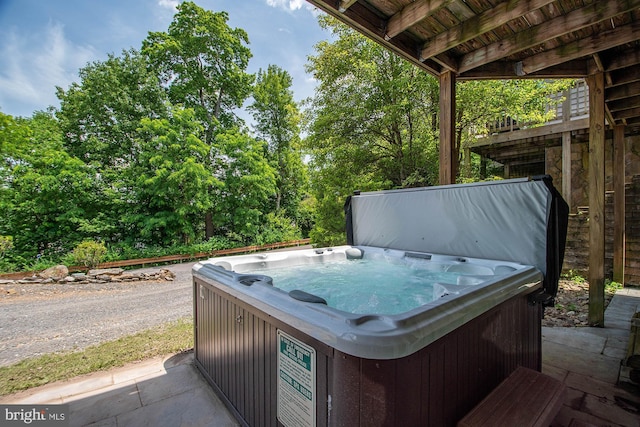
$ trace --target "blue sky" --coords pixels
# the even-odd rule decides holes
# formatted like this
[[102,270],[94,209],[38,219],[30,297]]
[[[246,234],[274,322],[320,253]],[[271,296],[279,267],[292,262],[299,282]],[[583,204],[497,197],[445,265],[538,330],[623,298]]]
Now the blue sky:
[[[43,110],[50,106],[60,106],[54,92],[56,85],[66,89],[73,81],[78,81],[78,70],[90,62],[105,60],[109,53],[120,54],[123,49],[140,48],[149,31],[167,31],[179,0],[0,0],[0,112],[14,116],[31,116],[34,111]],[[253,56],[248,71],[252,73],[273,63],[289,72],[293,79],[294,97],[299,101],[313,94],[314,82],[304,71],[307,56],[313,54],[313,44],[330,36],[317,25],[317,16],[320,12],[303,0],[194,0],[201,7],[216,12],[225,10],[229,15],[228,24],[233,28],[240,27],[248,33]]]

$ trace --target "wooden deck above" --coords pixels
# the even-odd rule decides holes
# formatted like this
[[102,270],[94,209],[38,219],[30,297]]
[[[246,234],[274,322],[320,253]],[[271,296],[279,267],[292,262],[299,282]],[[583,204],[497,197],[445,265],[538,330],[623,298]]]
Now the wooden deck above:
[[507,1],[467,0],[307,0],[312,4],[349,25],[428,72],[438,77],[451,71],[457,80],[478,79],[529,78],[581,78],[600,72],[605,73],[605,92],[606,114],[610,124],[640,128],[640,12],[640,0],[593,1],[585,0],[513,0]]

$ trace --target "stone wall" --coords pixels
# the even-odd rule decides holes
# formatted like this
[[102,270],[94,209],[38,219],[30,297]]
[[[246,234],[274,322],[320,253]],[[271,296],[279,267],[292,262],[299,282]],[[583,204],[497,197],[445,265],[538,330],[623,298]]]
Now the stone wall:
[[[571,181],[572,193],[570,203],[572,213],[577,213],[579,208],[588,206],[588,173],[589,161],[588,142],[573,141],[571,148]],[[625,137],[625,167],[626,180],[629,184],[633,177],[640,174],[640,136]],[[545,173],[551,176],[557,189],[562,189],[562,146],[546,147],[545,156]],[[605,169],[606,173],[605,190],[609,191],[613,190],[613,180],[611,171],[616,167],[612,164],[613,153],[613,142],[610,138],[605,143]],[[588,138],[588,135],[583,135],[581,139]]]
[[[625,225],[626,245],[625,280],[625,284],[640,286],[640,175],[635,175],[626,185],[625,203],[626,221]],[[588,208],[580,208],[576,214],[570,214],[563,272],[573,271],[585,277],[588,277],[589,235]],[[608,192],[606,196],[605,213],[606,217],[605,224],[605,273],[606,277],[612,278],[613,267],[613,192]]]

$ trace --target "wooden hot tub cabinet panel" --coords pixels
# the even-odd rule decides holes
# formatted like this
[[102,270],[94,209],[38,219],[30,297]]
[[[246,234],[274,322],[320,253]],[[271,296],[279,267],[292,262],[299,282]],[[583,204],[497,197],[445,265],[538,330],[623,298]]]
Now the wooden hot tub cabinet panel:
[[281,330],[316,350],[316,426],[453,426],[518,366],[541,370],[541,329],[542,305],[530,305],[527,295],[518,295],[498,305],[415,353],[399,359],[385,360],[364,359],[340,352],[280,321],[199,278],[194,278],[195,346],[196,365],[244,426],[278,426],[277,413],[277,329]]
[[541,326],[542,310],[540,305],[530,305],[525,297],[518,297],[505,302],[410,356],[393,360],[378,360],[362,359],[337,352],[332,363],[333,373],[333,382],[329,388],[332,392],[332,408],[329,425],[346,426],[358,425],[393,426],[452,426],[486,396],[505,378],[520,365],[539,371],[541,367]]

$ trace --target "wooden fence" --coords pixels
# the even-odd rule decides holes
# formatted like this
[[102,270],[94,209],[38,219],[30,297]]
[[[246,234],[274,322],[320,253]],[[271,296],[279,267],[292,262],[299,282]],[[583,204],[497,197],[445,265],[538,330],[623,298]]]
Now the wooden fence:
[[[310,239],[301,239],[296,241],[281,242],[257,246],[258,245],[236,248],[217,250],[192,254],[186,254],[172,255],[148,258],[133,259],[108,262],[98,264],[97,268],[111,268],[153,265],[185,262],[190,261],[218,256],[238,254],[298,246],[310,244]],[[12,280],[35,275],[36,271],[20,272],[1,274],[0,279]],[[68,271],[73,272],[87,271],[89,268],[82,266],[70,266]]]

